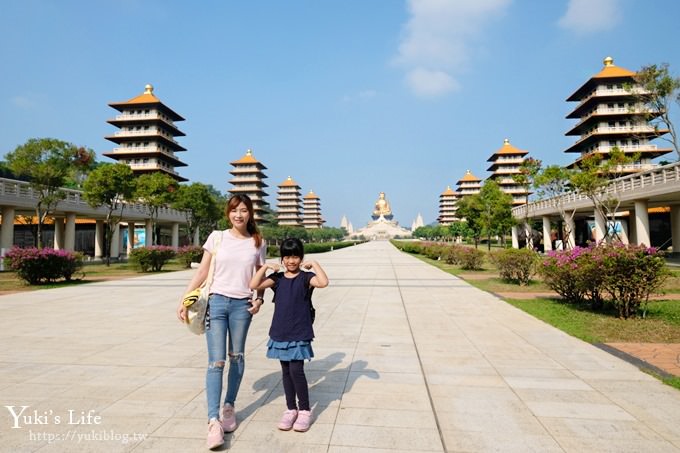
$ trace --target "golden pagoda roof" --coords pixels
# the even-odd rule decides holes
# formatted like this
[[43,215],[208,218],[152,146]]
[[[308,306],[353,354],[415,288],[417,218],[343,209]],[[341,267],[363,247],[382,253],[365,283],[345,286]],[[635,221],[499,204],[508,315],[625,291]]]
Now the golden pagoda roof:
[[494,157],[502,155],[518,155],[522,156],[528,154],[528,151],[522,150],[519,149],[510,144],[509,139],[506,138],[502,147],[497,150],[487,161],[495,161]]
[[319,199],[319,198],[311,189],[310,191],[306,196],[305,194],[304,199]]
[[481,180],[472,174],[470,170],[466,170],[466,172],[464,176],[458,182],[458,183],[471,181],[474,182],[481,182]]
[[173,121],[182,121],[185,119],[182,117],[160,101],[153,93],[153,87],[150,83],[145,86],[145,91],[140,95],[132,98],[124,102],[119,102],[109,103],[110,106],[120,111],[126,107],[132,105],[152,105],[157,104],[170,115]]
[[450,186],[447,186],[446,190],[440,194],[443,195],[457,195],[457,192],[453,190],[452,190]]
[[267,168],[257,160],[252,154],[252,150],[248,149],[246,153],[242,158],[235,161],[230,162],[231,165],[242,164],[256,164],[260,166],[262,168]]
[[301,187],[290,177],[292,176],[288,176],[287,179],[280,184],[279,187]]
[[570,96],[567,99],[567,101],[578,101],[591,90],[592,86],[601,83],[601,79],[631,79],[635,77],[636,73],[627,69],[616,66],[612,57],[607,56],[603,61],[604,66],[602,70],[593,76],[580,87]]

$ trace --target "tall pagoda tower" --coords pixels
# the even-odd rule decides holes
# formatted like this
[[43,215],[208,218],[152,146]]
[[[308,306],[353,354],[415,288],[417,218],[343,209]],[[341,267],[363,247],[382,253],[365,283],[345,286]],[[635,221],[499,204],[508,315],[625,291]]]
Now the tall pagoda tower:
[[277,216],[279,225],[284,226],[302,226],[301,209],[301,188],[289,175],[288,178],[278,186],[278,212]]
[[161,102],[153,93],[153,86],[146,84],[144,93],[125,102],[109,103],[108,105],[121,113],[114,118],[107,121],[121,130],[104,138],[119,145],[111,151],[102,154],[130,167],[136,175],[154,172],[162,172],[181,182],[188,180],[179,175],[175,168],[187,165],[176,156],[176,152],[187,151],[173,137],[186,135],[176,127],[175,123],[185,119]]
[[303,227],[310,229],[321,228],[325,222],[322,218],[321,213],[320,199],[311,189],[308,194],[303,197]]
[[520,173],[520,167],[524,161],[524,157],[528,152],[517,148],[510,144],[509,140],[506,138],[502,147],[495,152],[488,160],[491,164],[487,170],[493,173],[488,179],[494,180],[498,185],[502,192],[510,195],[514,206],[520,205],[526,203],[526,197],[531,193],[524,187],[514,181],[512,176]]
[[240,159],[230,163],[234,168],[229,173],[235,177],[228,182],[234,186],[229,191],[230,195],[241,194],[246,194],[251,200],[253,204],[254,214],[254,219],[262,222],[264,210],[267,204],[263,197],[269,195],[262,189],[269,186],[262,181],[268,177],[261,171],[267,168],[254,157],[251,149],[248,149],[245,155]]
[[442,225],[449,225],[455,221],[459,220],[456,215],[457,205],[456,205],[459,194],[453,190],[448,185],[446,190],[440,194],[439,201],[439,213],[438,222]]
[[644,119],[648,111],[645,106],[638,103],[633,92],[641,93],[642,89],[636,82],[634,72],[615,66],[612,58],[607,56],[604,60],[604,68],[588,80],[569,97],[566,101],[579,103],[575,109],[567,115],[567,119],[579,119],[578,123],[564,135],[580,137],[574,144],[564,151],[568,153],[579,153],[578,157],[568,168],[578,167],[584,157],[598,152],[606,161],[613,147],[617,147],[629,156],[640,152],[640,160],[623,168],[623,174],[631,173],[652,168],[657,166],[650,161],[673,150],[669,148],[660,148],[649,142],[655,138],[668,133],[668,129],[656,129]]
[[474,195],[480,193],[481,189],[481,180],[472,174],[470,170],[467,170],[465,174],[457,183],[458,187],[457,190],[459,198],[465,196],[470,195]]

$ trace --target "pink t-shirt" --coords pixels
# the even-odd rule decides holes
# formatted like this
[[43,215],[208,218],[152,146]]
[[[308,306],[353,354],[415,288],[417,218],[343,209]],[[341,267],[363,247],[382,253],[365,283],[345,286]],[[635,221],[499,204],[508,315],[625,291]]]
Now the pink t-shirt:
[[264,264],[266,247],[264,240],[259,248],[255,247],[254,238],[240,239],[232,235],[229,229],[223,231],[214,231],[210,234],[203,247],[215,257],[215,241],[218,236],[222,235],[221,243],[217,251],[213,281],[209,292],[239,299],[251,297],[253,293],[248,287],[255,270],[255,265],[260,266]]

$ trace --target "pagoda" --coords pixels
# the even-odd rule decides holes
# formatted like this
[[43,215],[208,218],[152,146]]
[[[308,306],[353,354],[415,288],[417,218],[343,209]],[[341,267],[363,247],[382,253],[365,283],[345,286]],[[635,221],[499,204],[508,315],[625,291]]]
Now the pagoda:
[[262,181],[268,177],[261,171],[267,168],[254,157],[250,148],[242,158],[229,163],[234,167],[229,173],[235,177],[228,182],[234,186],[229,191],[230,195],[241,194],[245,194],[250,198],[253,204],[254,218],[257,221],[262,221],[264,212],[267,204],[263,197],[269,195],[262,189],[269,186]]
[[311,189],[308,194],[304,196],[303,203],[303,219],[302,223],[305,228],[312,229],[321,228],[325,222],[322,218],[321,213],[320,199]]
[[288,178],[278,186],[279,187],[277,200],[278,204],[277,214],[278,224],[281,226],[302,226],[301,209],[301,195],[300,190],[301,188],[289,175]]
[[511,196],[513,206],[521,205],[526,203],[527,197],[530,193],[526,188],[514,181],[513,176],[520,174],[520,168],[525,159],[524,157],[528,152],[517,148],[510,144],[509,140],[506,138],[502,147],[495,152],[487,161],[492,163],[487,170],[493,173],[487,178],[493,180],[498,184],[501,191]]
[[135,175],[154,172],[162,172],[181,182],[188,180],[176,172],[175,168],[187,165],[178,158],[175,153],[186,150],[173,137],[186,135],[176,127],[175,123],[185,119],[161,102],[153,93],[153,85],[146,85],[144,93],[125,102],[109,103],[108,105],[121,113],[114,118],[107,121],[121,130],[104,138],[119,145],[111,151],[103,153],[103,155],[130,166]]
[[480,193],[481,189],[481,180],[472,174],[470,170],[467,170],[465,174],[457,183],[458,186],[457,191],[459,198],[465,196],[470,195],[474,195]]
[[607,160],[612,148],[618,147],[627,157],[640,152],[640,159],[632,164],[624,166],[619,172],[625,174],[653,168],[658,165],[651,163],[652,159],[672,151],[670,148],[660,148],[649,142],[655,138],[668,133],[668,129],[657,129],[645,120],[650,114],[646,107],[638,102],[634,93],[645,94],[635,78],[637,73],[615,66],[612,57],[606,57],[604,61],[604,68],[588,80],[569,97],[567,101],[580,103],[566,118],[580,120],[564,135],[581,137],[564,152],[580,154],[567,168],[579,167],[584,157],[597,153]]
[[439,213],[438,222],[442,225],[448,225],[460,219],[456,217],[457,205],[456,205],[459,194],[447,186],[446,190],[440,194],[439,201]]

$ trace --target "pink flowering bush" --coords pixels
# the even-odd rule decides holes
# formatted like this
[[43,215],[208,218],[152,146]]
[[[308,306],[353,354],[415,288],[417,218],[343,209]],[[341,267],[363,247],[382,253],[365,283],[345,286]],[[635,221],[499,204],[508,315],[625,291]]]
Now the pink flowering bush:
[[181,264],[186,268],[190,268],[192,262],[200,262],[202,258],[203,252],[203,248],[199,246],[188,245],[178,248],[176,252],[176,257]]
[[654,248],[616,243],[612,244],[591,245],[587,248],[576,247],[572,250],[550,251],[540,267],[540,272],[548,286],[570,303],[590,303],[593,308],[600,309],[606,304],[613,305],[620,317],[625,319],[636,316],[641,305],[647,302],[650,295],[659,290],[669,273],[662,255]]
[[25,248],[13,247],[5,254],[4,259],[5,265],[16,272],[17,276],[31,285],[53,282],[63,278],[65,281],[70,281],[75,273],[84,266],[81,254],[63,250],[58,250],[47,248],[40,249],[33,247]]
[[134,248],[130,253],[129,258],[130,263],[137,267],[143,272],[147,272],[151,271],[156,272],[161,271],[163,266],[170,260],[176,256],[176,252],[174,248],[169,246],[151,246],[147,247]]

